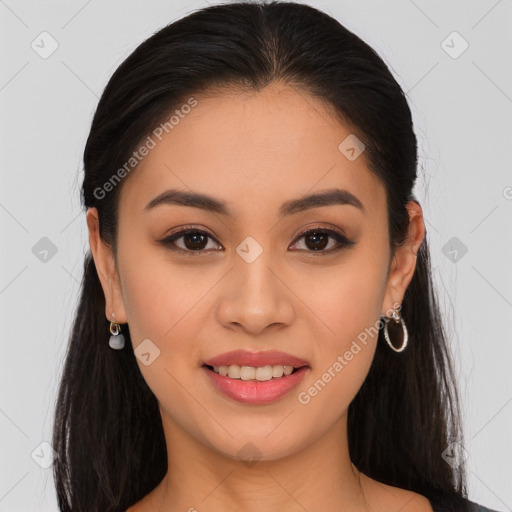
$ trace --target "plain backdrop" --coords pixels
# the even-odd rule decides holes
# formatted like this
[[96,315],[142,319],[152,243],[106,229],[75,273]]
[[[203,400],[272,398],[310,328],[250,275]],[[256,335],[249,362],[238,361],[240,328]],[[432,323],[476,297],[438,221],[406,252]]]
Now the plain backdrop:
[[[201,1],[28,1],[0,0],[0,174],[0,257],[0,373],[0,511],[57,511],[51,468],[44,468],[35,461],[44,458],[51,435],[55,396],[82,273],[83,257],[88,246],[85,216],[79,205],[83,149],[99,96],[115,69],[142,41],[167,24],[208,3]],[[512,374],[510,370],[512,359],[512,172],[512,82],[510,56],[512,37],[512,0],[455,1],[398,0],[391,2],[343,0],[319,1],[306,2],[329,13],[379,51],[408,97],[419,143],[420,175],[416,191],[424,211],[438,293],[444,310],[463,403],[470,498],[500,511],[512,510]]]

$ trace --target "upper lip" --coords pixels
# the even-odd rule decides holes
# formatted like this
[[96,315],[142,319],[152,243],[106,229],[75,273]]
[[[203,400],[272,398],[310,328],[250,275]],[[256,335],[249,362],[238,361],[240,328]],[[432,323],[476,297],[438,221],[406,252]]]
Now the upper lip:
[[283,352],[272,350],[268,351],[252,352],[244,350],[234,350],[214,357],[204,362],[203,365],[214,366],[226,366],[235,365],[257,367],[271,365],[276,365],[291,366],[298,368],[305,366],[309,366],[308,362],[295,356]]

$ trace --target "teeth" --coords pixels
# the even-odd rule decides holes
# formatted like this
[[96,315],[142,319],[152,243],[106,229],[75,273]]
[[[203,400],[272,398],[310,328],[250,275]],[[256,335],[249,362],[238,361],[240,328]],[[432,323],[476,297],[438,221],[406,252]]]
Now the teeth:
[[255,367],[235,365],[231,365],[229,366],[214,366],[213,370],[221,376],[227,376],[231,378],[245,380],[250,380],[267,381],[273,378],[279,378],[284,375],[286,376],[291,374],[294,368],[293,366],[281,365],[269,365],[261,367]]

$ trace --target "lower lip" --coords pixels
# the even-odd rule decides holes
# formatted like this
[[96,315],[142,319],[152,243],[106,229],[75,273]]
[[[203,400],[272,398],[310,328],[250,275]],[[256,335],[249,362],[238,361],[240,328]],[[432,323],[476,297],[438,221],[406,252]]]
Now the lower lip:
[[214,386],[225,395],[239,402],[253,404],[266,404],[274,402],[286,396],[292,389],[296,387],[306,374],[309,368],[306,366],[302,367],[292,374],[278,378],[274,378],[268,381],[257,381],[255,380],[245,381],[222,376],[205,366],[201,367],[207,374]]

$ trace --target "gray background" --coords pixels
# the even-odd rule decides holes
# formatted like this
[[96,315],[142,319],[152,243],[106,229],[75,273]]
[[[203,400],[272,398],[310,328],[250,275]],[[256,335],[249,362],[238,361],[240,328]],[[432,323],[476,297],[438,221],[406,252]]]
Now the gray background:
[[[51,468],[39,467],[48,459],[49,447],[40,443],[50,441],[55,395],[82,272],[83,255],[88,246],[85,216],[79,205],[82,153],[96,104],[109,77],[134,48],[164,25],[207,3],[200,1],[28,1],[0,0],[0,106],[1,110],[0,267],[1,348],[0,367],[0,511],[57,511]],[[463,400],[470,498],[504,512],[512,508],[512,442],[511,438],[512,410],[511,334],[512,330],[512,205],[511,144],[512,81],[510,64],[512,0],[454,1],[399,0],[395,2],[314,0],[306,2],[329,13],[373,46],[387,62],[401,86],[407,91],[418,137],[421,174],[416,191],[425,213],[436,282],[444,309]],[[55,52],[44,60],[30,45],[50,47],[50,38],[39,35],[46,30],[59,45]]]

